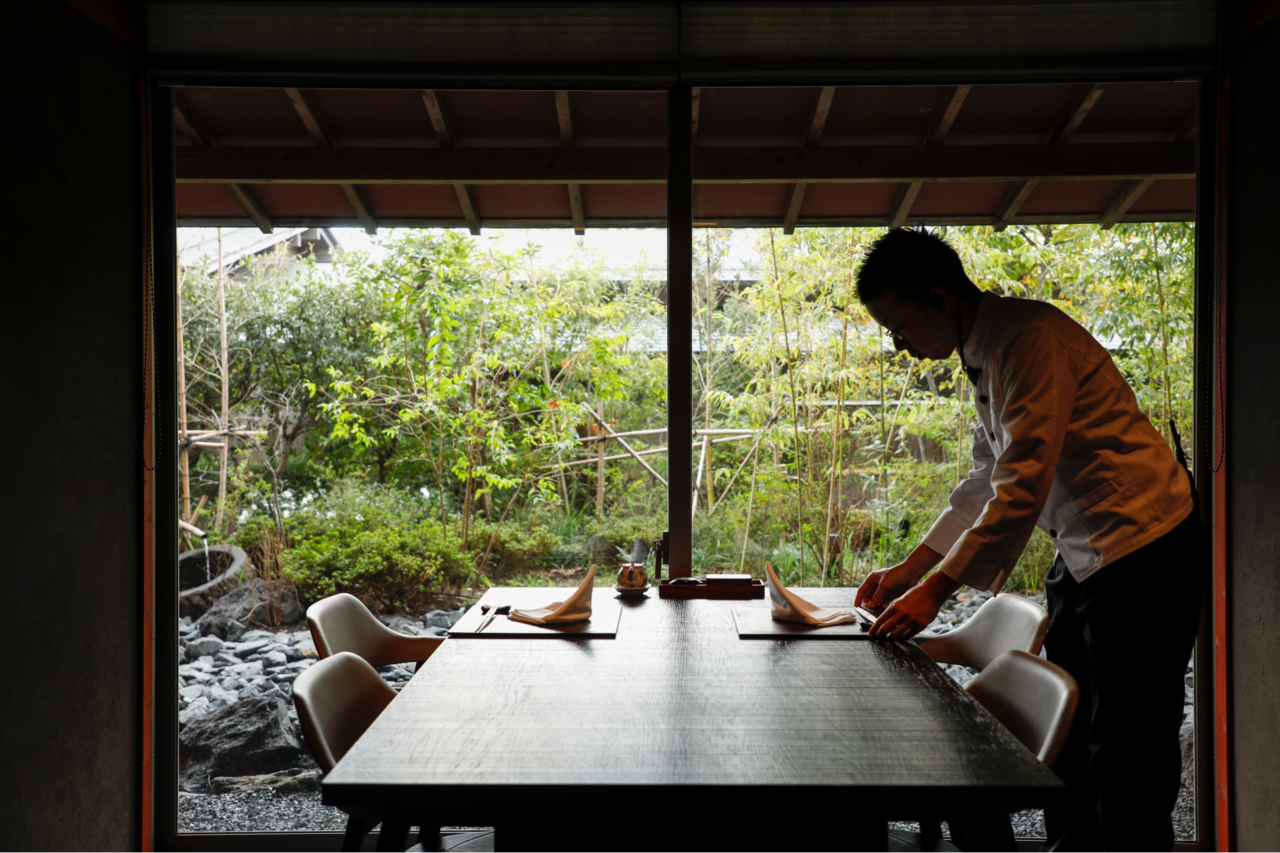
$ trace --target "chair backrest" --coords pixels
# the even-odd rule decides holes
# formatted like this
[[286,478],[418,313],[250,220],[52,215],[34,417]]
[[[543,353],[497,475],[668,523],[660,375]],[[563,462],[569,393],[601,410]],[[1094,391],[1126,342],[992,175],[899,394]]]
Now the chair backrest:
[[388,646],[403,637],[382,624],[359,599],[347,593],[339,593],[312,604],[307,611],[307,620],[317,651],[322,659],[343,651],[353,652],[375,666],[404,662],[389,651]]
[[1059,666],[1021,650],[1013,650],[1000,655],[967,686],[966,690],[1007,728],[1045,764],[1052,766],[1065,743],[1077,705],[1078,687],[1073,677]]
[[350,652],[339,652],[312,665],[297,676],[293,686],[293,697],[305,738],[320,768],[327,774],[337,763],[397,694],[363,658]]
[[999,594],[986,601],[971,618],[949,633],[917,640],[920,646],[935,662],[964,665],[982,670],[1002,653],[1015,649],[1038,655],[1047,631],[1049,616],[1044,608],[1021,596],[1010,594]]

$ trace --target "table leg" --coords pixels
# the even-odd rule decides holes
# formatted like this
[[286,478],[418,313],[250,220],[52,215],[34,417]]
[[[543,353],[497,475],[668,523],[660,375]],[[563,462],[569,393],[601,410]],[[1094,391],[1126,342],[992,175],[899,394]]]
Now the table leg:
[[407,816],[392,814],[383,819],[376,850],[381,851],[405,851],[408,846],[408,836],[411,824]]

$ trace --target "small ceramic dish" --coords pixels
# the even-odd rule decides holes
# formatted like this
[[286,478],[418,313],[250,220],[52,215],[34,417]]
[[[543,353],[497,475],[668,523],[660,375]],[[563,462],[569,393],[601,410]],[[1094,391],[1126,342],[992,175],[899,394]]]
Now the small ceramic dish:
[[645,586],[636,588],[627,588],[615,583],[614,587],[615,591],[624,596],[629,597],[642,596],[652,587],[647,582]]

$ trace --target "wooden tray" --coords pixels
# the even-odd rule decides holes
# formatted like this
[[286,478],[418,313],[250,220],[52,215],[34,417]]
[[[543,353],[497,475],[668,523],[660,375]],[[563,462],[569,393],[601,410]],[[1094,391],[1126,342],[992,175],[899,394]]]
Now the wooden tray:
[[701,583],[697,584],[673,584],[668,580],[662,580],[658,586],[659,597],[668,598],[739,599],[737,600],[763,599],[765,592],[764,581],[754,578],[750,584],[726,584],[722,585]]
[[868,629],[858,622],[850,622],[828,627],[809,626],[798,623],[779,621],[772,619],[770,607],[760,605],[748,607],[733,607],[732,612],[740,639],[799,639],[832,640],[866,639]]
[[[478,607],[471,608],[455,626],[449,630],[449,639],[466,639],[560,637],[583,639],[615,639],[622,609],[616,599],[603,599],[599,596],[594,596],[592,604],[593,613],[588,621],[551,625],[535,625],[510,619],[503,615],[497,615],[481,633],[475,633],[485,618]],[[532,609],[529,605],[517,605],[517,609]],[[547,599],[543,604],[556,599]]]

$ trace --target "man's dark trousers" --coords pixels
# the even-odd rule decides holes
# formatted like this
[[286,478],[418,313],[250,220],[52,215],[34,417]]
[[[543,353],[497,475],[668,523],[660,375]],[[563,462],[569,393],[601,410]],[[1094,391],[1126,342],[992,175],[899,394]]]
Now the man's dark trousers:
[[1184,706],[1184,676],[1197,631],[1208,564],[1205,536],[1195,510],[1187,519],[1159,539],[1106,566],[1080,584],[1071,576],[1059,555],[1044,581],[1051,620],[1045,643],[1046,657],[1072,674],[1081,689],[1076,716],[1064,750],[1053,768],[1070,788],[1073,804],[1045,812],[1050,844],[1069,832],[1059,849],[1171,850],[1174,842],[1171,813],[1176,801],[1181,771],[1179,736]]

